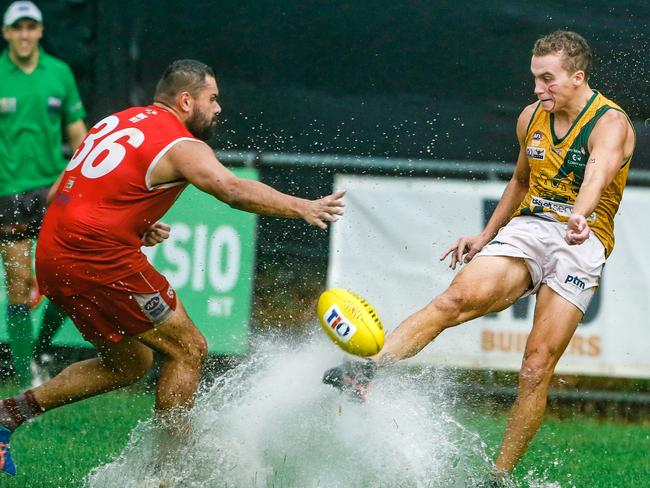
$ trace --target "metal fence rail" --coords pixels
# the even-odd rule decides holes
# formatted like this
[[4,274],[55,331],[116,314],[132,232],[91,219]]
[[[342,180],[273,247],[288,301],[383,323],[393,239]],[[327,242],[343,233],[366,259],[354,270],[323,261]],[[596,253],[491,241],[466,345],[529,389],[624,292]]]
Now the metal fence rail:
[[[507,179],[513,174],[514,164],[489,161],[481,162],[471,161],[406,159],[340,155],[283,153],[243,151],[216,151],[217,156],[226,164],[236,166],[259,167],[289,167],[338,172],[347,172],[371,174],[389,174],[409,176],[428,176],[444,178],[457,178],[487,180]],[[650,186],[650,170],[638,169],[631,169],[628,178],[628,184],[638,186]]]

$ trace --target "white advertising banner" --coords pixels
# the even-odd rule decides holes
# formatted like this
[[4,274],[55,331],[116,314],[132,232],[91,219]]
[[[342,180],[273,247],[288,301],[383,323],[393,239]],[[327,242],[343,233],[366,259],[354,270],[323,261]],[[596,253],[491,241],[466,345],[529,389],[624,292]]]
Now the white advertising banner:
[[[454,275],[447,264],[439,261],[440,254],[459,236],[479,234],[505,188],[505,182],[480,182],[446,181],[423,178],[336,175],[335,190],[347,189],[345,216],[332,227],[328,281],[329,288],[347,288],[364,296],[376,309],[388,333],[406,317],[426,304],[449,285]],[[605,267],[599,289],[557,368],[558,373],[650,378],[650,255],[645,248],[650,240],[650,228],[644,216],[650,215],[650,188],[627,188],[616,221],[616,246]],[[510,309],[449,329],[413,359],[441,365],[506,370],[519,370],[526,339],[532,325],[535,296],[519,301]]]

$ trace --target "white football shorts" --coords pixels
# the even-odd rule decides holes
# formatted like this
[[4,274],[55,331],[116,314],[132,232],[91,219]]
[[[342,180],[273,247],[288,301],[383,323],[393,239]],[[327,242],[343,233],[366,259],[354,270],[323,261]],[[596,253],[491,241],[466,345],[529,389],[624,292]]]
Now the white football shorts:
[[507,225],[501,228],[497,234],[476,256],[506,256],[524,258],[529,270],[534,286],[522,296],[535,295],[543,283],[584,312],[587,308],[599,283],[600,276],[606,259],[604,246],[592,231],[586,241],[579,245],[570,245],[564,240],[567,224],[534,216],[519,216],[513,218]]

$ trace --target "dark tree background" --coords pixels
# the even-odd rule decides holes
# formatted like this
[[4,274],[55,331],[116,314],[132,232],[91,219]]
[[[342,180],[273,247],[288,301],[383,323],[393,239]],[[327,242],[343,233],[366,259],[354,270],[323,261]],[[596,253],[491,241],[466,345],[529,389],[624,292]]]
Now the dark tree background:
[[393,0],[327,2],[315,0],[195,1],[165,0],[115,1],[105,0],[54,0],[39,2],[45,16],[46,48],[73,65],[90,112],[89,123],[126,105],[149,102],[155,82],[166,65],[175,58],[190,57],[205,61],[216,69],[222,94],[223,124],[214,147],[309,153],[329,153],[437,159],[513,161],[515,155],[514,126],[519,109],[534,99],[529,68],[530,48],[537,37],[561,27],[576,30],[592,43],[596,60],[591,85],[623,105],[635,122],[640,137],[634,167],[650,167],[650,131],[643,122],[650,116],[649,68],[648,63],[650,4],[644,1],[618,1],[564,2],[551,0],[486,2],[412,0],[400,3]]
[[[576,30],[590,41],[596,58],[591,85],[623,106],[636,124],[638,142],[633,168],[650,168],[650,93],[648,64],[650,5],[647,1],[610,1],[570,2],[556,0],[522,1],[470,1],[392,0],[327,2],[314,0],[192,0],[51,0],[39,2],[45,17],[45,48],[72,65],[89,113],[89,126],[106,115],[130,105],[149,103],[156,82],[166,65],[177,58],[196,58],[213,66],[217,72],[223,110],[219,135],[212,143],[214,148],[411,158],[514,162],[516,155],[515,122],[522,107],[534,100],[532,79],[529,70],[531,48],[536,38],[558,28]],[[327,266],[328,236],[299,221],[259,218],[257,245],[257,300],[284,303],[279,295],[300,289],[306,300],[314,297],[313,287],[322,287]],[[332,173],[298,168],[263,167],[260,178],[282,190],[313,198],[331,189]]]

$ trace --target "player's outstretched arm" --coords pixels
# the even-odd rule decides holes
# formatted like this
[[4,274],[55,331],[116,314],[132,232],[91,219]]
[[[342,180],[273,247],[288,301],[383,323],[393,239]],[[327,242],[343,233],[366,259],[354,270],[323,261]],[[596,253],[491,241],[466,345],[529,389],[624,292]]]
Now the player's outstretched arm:
[[208,145],[198,141],[183,141],[175,145],[161,160],[152,172],[149,184],[153,186],[162,183],[184,179],[201,190],[214,196],[234,208],[263,215],[303,219],[310,224],[326,229],[328,223],[336,221],[343,212],[344,204],[342,200],[345,192],[339,192],[314,200],[303,199],[282,193],[261,182],[237,177],[220,163]]
[[521,113],[517,122],[516,131],[520,147],[514,172],[503,193],[501,198],[488,223],[482,232],[478,235],[460,237],[441,254],[440,261],[444,260],[451,254],[450,268],[455,270],[457,265],[470,262],[477,253],[495,236],[499,229],[511,219],[512,215],[521,203],[529,189],[529,183],[530,167],[527,160],[525,142],[527,128],[536,106],[537,102],[526,107]]
[[599,120],[591,134],[589,141],[590,156],[585,171],[584,179],[575,202],[572,214],[569,218],[565,238],[570,245],[582,244],[589,236],[590,229],[587,222],[586,217],[594,211],[601,197],[603,190],[609,186],[622,166],[631,156],[634,146],[634,132],[625,114],[616,110],[609,110]]

